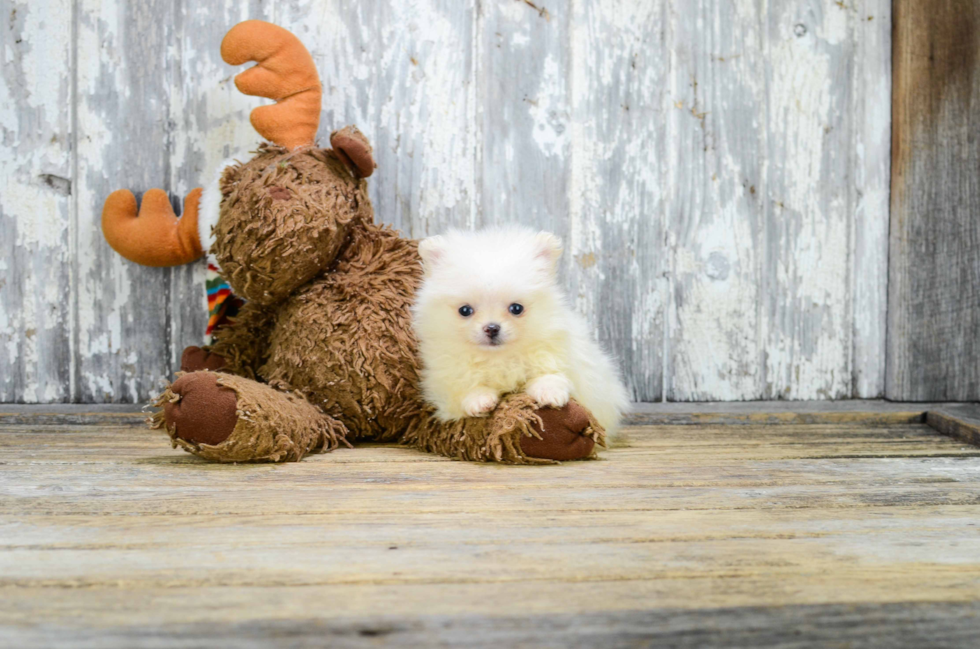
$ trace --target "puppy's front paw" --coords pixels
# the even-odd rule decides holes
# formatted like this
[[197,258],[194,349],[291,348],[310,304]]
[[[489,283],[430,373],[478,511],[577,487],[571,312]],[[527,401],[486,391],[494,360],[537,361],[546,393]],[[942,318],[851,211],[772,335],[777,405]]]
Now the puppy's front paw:
[[478,391],[471,393],[464,398],[462,404],[463,409],[467,416],[472,417],[485,416],[495,408],[499,401],[499,397],[492,391],[487,390],[485,391]]
[[570,396],[570,381],[562,375],[553,374],[539,377],[528,383],[525,387],[525,392],[535,400],[540,407],[550,407],[561,408],[568,403]]

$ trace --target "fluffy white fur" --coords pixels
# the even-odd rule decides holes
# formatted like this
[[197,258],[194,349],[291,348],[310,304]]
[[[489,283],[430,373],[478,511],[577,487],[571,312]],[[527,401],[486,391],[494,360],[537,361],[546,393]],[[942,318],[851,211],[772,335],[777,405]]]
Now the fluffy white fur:
[[[225,168],[237,164],[237,160],[229,157],[218,166],[211,182],[204,186],[199,203],[198,218],[198,226],[199,240],[204,252],[208,253],[215,240],[212,230],[217,224],[220,213],[220,207],[222,196],[220,189],[220,180]],[[208,260],[214,263],[213,255],[209,255]]]
[[[418,247],[426,273],[413,310],[415,331],[419,342],[422,365],[422,384],[425,397],[437,410],[437,417],[447,420],[489,413],[505,393],[523,390],[543,406],[563,406],[571,397],[589,409],[610,435],[615,433],[628,403],[627,393],[611,360],[589,336],[584,320],[569,307],[557,283],[557,262],[561,252],[561,239],[551,234],[518,227],[507,227],[472,233],[456,231],[423,240]],[[499,334],[492,339],[484,329],[489,325],[499,325]],[[513,304],[523,305],[523,312],[515,317],[508,308]],[[474,312],[466,318],[458,310],[467,304]]]

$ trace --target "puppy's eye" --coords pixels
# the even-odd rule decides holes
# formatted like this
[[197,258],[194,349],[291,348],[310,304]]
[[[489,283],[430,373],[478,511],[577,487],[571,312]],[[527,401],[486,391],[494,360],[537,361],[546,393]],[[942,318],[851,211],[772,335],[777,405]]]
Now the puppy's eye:
[[473,315],[474,309],[469,305],[462,305],[458,310],[458,312],[461,316],[466,317]]
[[524,310],[524,308],[521,304],[517,303],[512,303],[508,308],[509,312],[514,316],[518,316],[522,314]]

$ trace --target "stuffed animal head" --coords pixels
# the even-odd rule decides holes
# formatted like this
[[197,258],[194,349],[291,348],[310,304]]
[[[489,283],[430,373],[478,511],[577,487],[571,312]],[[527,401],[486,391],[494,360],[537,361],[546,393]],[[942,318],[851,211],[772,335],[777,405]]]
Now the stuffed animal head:
[[354,126],[335,131],[330,138],[331,148],[318,148],[314,142],[319,123],[322,90],[311,54],[291,32],[272,24],[254,20],[238,24],[226,34],[220,47],[223,60],[235,66],[252,60],[258,64],[235,77],[236,87],[245,94],[275,99],[277,103],[253,109],[250,123],[269,142],[260,146],[252,160],[225,168],[218,185],[213,227],[207,220],[198,228],[199,209],[208,212],[208,204],[201,206],[201,189],[189,193],[182,218],[177,219],[164,192],[152,189],[145,194],[137,216],[135,197],[127,190],[116,191],[107,199],[103,212],[103,230],[108,243],[125,258],[149,266],[174,266],[194,261],[207,252],[213,253],[227,281],[238,295],[261,304],[277,303],[332,264],[353,229],[374,220],[364,180],[375,168],[370,143]]
[[273,145],[262,145],[252,160],[225,169],[220,181],[221,201],[219,218],[213,231],[214,243],[210,248],[225,279],[237,295],[260,304],[276,304],[331,265],[347,240],[352,229],[372,222],[373,216],[365,182],[354,174],[336,150],[308,147],[295,151]]

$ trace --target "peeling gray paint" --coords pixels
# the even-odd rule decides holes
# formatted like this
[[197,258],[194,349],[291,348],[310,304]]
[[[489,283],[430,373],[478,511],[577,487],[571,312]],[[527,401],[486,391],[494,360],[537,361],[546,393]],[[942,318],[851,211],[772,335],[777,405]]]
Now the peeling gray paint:
[[115,188],[165,188],[176,200],[206,181],[221,159],[246,153],[258,143],[247,113],[261,101],[239,95],[217,49],[224,31],[239,20],[263,17],[293,30],[310,48],[325,84],[320,140],[333,129],[355,122],[373,142],[378,165],[370,190],[378,218],[416,237],[455,227],[518,221],[554,231],[564,237],[563,281],[604,345],[620,358],[633,398],[647,400],[874,397],[883,391],[887,259],[890,99],[890,1],[832,3],[813,0],[554,0],[537,3],[543,12],[515,0],[369,0],[149,1],[99,0],[0,0],[2,67],[0,73],[0,398],[4,401],[142,401],[175,369],[182,346],[199,342],[206,319],[202,263],[169,270],[142,268],[119,258],[103,241],[99,227],[102,200]]

